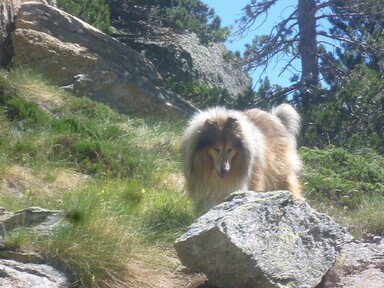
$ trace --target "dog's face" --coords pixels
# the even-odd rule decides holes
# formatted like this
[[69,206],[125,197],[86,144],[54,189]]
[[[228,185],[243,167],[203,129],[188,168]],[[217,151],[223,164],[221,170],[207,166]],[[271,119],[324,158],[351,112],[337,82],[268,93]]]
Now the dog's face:
[[235,159],[239,152],[238,148],[230,142],[222,143],[223,142],[218,142],[213,145],[208,147],[207,148],[207,153],[210,160],[212,161],[213,165],[217,172],[219,177],[223,179],[229,173],[231,169],[232,161]]
[[196,149],[203,152],[204,157],[212,163],[212,167],[216,170],[218,176],[223,179],[228,175],[233,167],[234,160],[241,152],[243,146],[240,134],[238,122],[235,118],[226,117],[222,119],[208,119],[205,123],[204,127],[201,133],[200,140],[197,145]]

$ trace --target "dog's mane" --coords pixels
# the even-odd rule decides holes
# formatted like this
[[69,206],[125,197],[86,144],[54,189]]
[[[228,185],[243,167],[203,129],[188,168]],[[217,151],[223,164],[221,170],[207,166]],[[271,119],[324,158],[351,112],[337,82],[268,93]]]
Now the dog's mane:
[[[188,192],[195,202],[196,207],[207,209],[221,202],[231,193],[237,190],[269,191],[283,189],[291,191],[294,198],[301,198],[300,189],[300,184],[297,180],[297,174],[301,164],[296,151],[296,139],[300,126],[300,117],[293,107],[284,104],[277,107],[270,113],[257,109],[251,109],[245,112],[230,110],[220,107],[200,111],[191,118],[183,137],[183,154],[184,174],[187,181]],[[232,158],[230,171],[225,178],[218,177],[209,152],[209,147],[218,142],[237,146],[236,157]]]

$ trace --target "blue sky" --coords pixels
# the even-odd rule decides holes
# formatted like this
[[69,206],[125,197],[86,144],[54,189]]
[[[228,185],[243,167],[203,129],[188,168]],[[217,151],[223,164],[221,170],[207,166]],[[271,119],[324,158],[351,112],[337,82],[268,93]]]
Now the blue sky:
[[[250,31],[246,37],[242,39],[229,41],[225,43],[228,49],[235,51],[243,52],[245,43],[251,43],[252,39],[257,35],[269,34],[271,27],[282,19],[286,15],[292,11],[293,7],[297,5],[297,0],[287,0],[283,1],[279,1],[270,11],[268,17],[263,25],[253,31]],[[215,10],[215,14],[221,18],[222,22],[222,26],[234,26],[234,30],[236,29],[235,20],[239,19],[243,14],[242,9],[252,1],[250,0],[203,0],[201,1]],[[291,84],[289,80],[292,74],[288,72],[280,76],[279,75],[282,67],[284,67],[284,61],[280,61],[271,64],[266,74],[261,77],[268,76],[272,84],[278,84],[282,86],[288,86]],[[254,80],[255,85],[258,78],[259,79],[262,70],[260,69],[251,75]],[[296,61],[296,66],[300,68],[300,63]]]

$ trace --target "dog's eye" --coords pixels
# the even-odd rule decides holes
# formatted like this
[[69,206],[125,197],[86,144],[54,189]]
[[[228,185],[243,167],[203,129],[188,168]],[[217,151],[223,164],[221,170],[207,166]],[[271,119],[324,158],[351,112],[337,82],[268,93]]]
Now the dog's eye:
[[232,149],[228,149],[227,152],[227,153],[231,153],[232,151]]
[[215,152],[220,153],[220,149],[218,148],[214,148]]

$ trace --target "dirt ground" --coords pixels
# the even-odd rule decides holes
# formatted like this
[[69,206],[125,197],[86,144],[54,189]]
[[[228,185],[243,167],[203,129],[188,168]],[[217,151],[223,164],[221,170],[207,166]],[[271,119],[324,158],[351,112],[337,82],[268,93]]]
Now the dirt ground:
[[165,271],[162,269],[158,269],[145,267],[139,262],[135,262],[130,264],[128,268],[130,272],[131,272],[129,276],[132,287],[149,288],[218,288],[208,283],[205,274],[195,273],[189,272],[187,268],[180,269],[179,267]]

